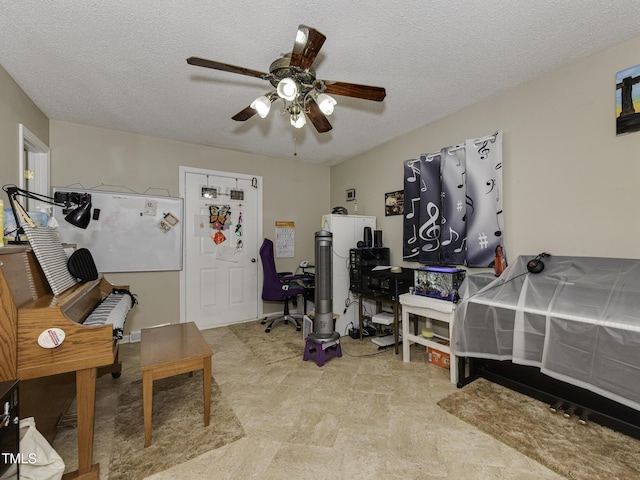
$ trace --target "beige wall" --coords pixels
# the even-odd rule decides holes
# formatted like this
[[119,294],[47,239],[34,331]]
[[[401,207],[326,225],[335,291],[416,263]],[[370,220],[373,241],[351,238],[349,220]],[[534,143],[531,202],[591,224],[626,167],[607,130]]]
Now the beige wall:
[[[103,190],[114,190],[113,185],[124,186],[141,193],[150,187],[168,189],[172,197],[179,194],[179,167],[183,166],[263,176],[263,234],[274,240],[276,220],[294,220],[296,227],[295,259],[277,259],[277,269],[294,271],[303,259],[312,260],[314,255],[314,232],[319,230],[321,217],[329,208],[329,168],[283,159],[264,157],[226,150],[52,120],[51,125],[52,173],[51,186],[66,186],[80,184],[88,189],[101,185]],[[179,272],[155,272],[149,273],[107,274],[107,280],[117,284],[129,284],[133,292],[138,294],[140,303],[127,321],[127,331],[135,331],[145,327],[163,323],[179,321]],[[265,311],[282,310],[282,305],[266,304]]]
[[503,169],[505,244],[509,258],[546,251],[558,255],[566,255],[640,258],[640,223],[638,219],[638,180],[640,176],[640,132],[615,137],[615,76],[617,72],[640,63],[640,36],[636,38],[414,131],[372,151],[331,168],[331,205],[345,205],[353,214],[353,203],[345,201],[345,189],[355,188],[358,200],[358,214],[376,215],[386,246],[390,247],[392,263],[402,264],[402,216],[384,217],[384,193],[402,189],[402,162],[424,153],[437,152],[442,147],[458,144],[468,138],[482,137],[499,130],[504,132]]
[[[502,129],[504,133],[504,199],[505,243],[509,257],[546,251],[561,255],[611,256],[639,258],[637,240],[640,236],[640,225],[636,220],[636,195],[640,166],[640,132],[616,137],[614,115],[614,85],[616,72],[639,63],[640,36],[620,45],[409,133],[368,153],[330,168],[124,133],[52,120],[48,132],[48,120],[0,67],[0,165],[3,183],[17,183],[17,123],[23,123],[52,149],[52,185],[63,186],[80,183],[88,189],[97,185],[123,185],[140,192],[150,187],[168,188],[173,196],[178,194],[178,169],[180,165],[258,175],[264,178],[264,234],[272,237],[276,220],[296,221],[296,259],[278,262],[281,269],[293,269],[300,260],[313,258],[313,234],[319,227],[319,218],[333,206],[344,205],[354,214],[354,202],[345,202],[345,189],[356,188],[359,214],[376,216],[394,263],[401,264],[401,217],[384,217],[384,193],[402,189],[402,161]],[[108,275],[114,283],[129,283],[140,297],[141,306],[128,324],[129,331],[179,318],[179,276],[178,272]]]
[[[9,184],[19,184],[18,168],[19,156],[19,143],[18,126],[22,123],[45,144],[49,144],[49,120],[0,65],[0,181],[2,185]],[[8,209],[8,200],[4,192],[0,192],[0,197]]]

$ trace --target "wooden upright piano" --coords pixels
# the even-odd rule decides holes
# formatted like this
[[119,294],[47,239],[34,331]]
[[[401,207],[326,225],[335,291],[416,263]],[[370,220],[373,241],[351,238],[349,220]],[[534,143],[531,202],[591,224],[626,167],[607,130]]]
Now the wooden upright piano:
[[[75,393],[77,401],[78,451],[78,471],[66,474],[64,478],[99,479],[99,464],[92,464],[96,381],[99,366],[112,373],[119,372],[121,366],[118,360],[118,344],[114,339],[112,325],[86,326],[82,324],[90,313],[116,288],[99,275],[97,280],[76,284],[58,295],[54,295],[32,249],[27,246],[4,246],[0,251],[0,381],[20,379],[20,418],[34,416],[38,430],[51,441],[55,435],[56,424],[71,404]],[[65,334],[65,340],[54,348],[42,348],[37,341],[41,333],[53,328],[61,328]],[[128,289],[119,285],[118,289]]]

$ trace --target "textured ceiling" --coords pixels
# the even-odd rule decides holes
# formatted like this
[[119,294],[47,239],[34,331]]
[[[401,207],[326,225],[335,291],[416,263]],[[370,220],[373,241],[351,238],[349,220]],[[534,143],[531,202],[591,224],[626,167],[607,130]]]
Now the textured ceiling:
[[[460,0],[280,1],[128,0],[110,1],[86,0],[0,0],[0,63],[49,118],[59,120],[319,164],[335,164],[477,102],[640,34],[640,3],[636,0],[490,0],[476,1]],[[328,37],[315,63],[317,78],[385,87],[388,95],[383,103],[340,97],[331,121],[334,130],[318,135],[310,124],[296,131],[275,107],[265,120],[256,116],[243,123],[230,118],[271,88],[269,83],[261,79],[187,65],[186,57],[196,56],[266,72],[274,59],[291,50],[298,24],[310,25]]]

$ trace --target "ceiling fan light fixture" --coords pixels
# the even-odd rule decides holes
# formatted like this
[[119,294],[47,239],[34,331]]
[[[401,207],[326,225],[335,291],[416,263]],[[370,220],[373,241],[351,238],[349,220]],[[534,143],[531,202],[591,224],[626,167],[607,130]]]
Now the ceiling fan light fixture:
[[291,101],[295,99],[298,94],[299,89],[297,84],[291,77],[286,77],[279,82],[277,88],[277,92],[278,96],[286,100]]
[[314,28],[304,25],[299,25],[293,47],[290,53],[284,53],[269,65],[269,73],[197,57],[187,57],[187,64],[261,79],[269,82],[275,89],[258,98],[252,103],[230,118],[235,121],[244,122],[257,115],[263,119],[268,115],[273,102],[279,99],[283,99],[282,114],[288,114],[292,125],[297,128],[301,128],[309,121],[318,133],[326,133],[333,129],[327,117],[332,114],[337,101],[328,94],[380,102],[386,97],[386,90],[381,87],[344,82],[327,81],[317,78],[314,66],[318,55],[327,37]]
[[298,114],[292,114],[290,118],[290,121],[292,125],[296,128],[301,128],[306,124],[306,120],[305,115],[301,112]]
[[334,107],[338,102],[331,96],[324,93],[320,93],[317,97],[317,102],[320,109],[325,115],[330,115],[334,112]]
[[269,98],[265,96],[260,96],[250,104],[251,108],[255,109],[261,118],[265,118],[268,114],[270,110],[271,106],[271,102]]

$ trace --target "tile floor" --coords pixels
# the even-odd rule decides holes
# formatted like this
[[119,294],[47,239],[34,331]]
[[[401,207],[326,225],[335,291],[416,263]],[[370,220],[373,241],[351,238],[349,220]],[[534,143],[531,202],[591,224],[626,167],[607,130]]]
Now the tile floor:
[[[270,479],[344,479],[550,480],[563,478],[534,461],[447,413],[435,404],[438,400],[457,390],[449,381],[449,371],[425,362],[424,346],[412,345],[411,363],[402,362],[402,348],[397,356],[391,349],[380,352],[372,342],[342,337],[343,356],[329,361],[321,368],[312,361],[302,362],[302,342],[300,357],[265,366],[230,329],[223,327],[202,332],[214,350],[213,376],[244,427],[247,436],[233,443],[149,477],[153,480]],[[94,450],[94,461],[100,462],[101,479],[108,479],[109,449],[117,392],[109,375],[98,380]],[[123,379],[139,379],[139,344],[122,344],[121,356],[124,366]],[[67,469],[73,469],[75,433],[69,430],[60,432],[53,446],[67,461]],[[274,328],[291,328],[291,335],[301,335],[289,325],[282,324]]]

